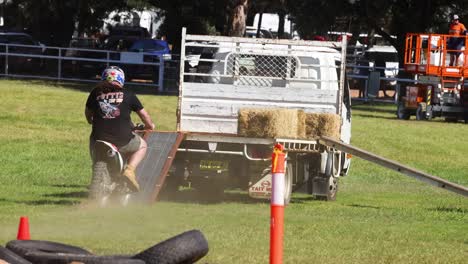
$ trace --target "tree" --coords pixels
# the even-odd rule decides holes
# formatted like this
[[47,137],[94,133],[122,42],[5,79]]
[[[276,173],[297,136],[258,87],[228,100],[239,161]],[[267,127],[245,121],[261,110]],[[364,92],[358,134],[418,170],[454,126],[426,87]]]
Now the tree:
[[229,19],[228,22],[228,30],[227,35],[240,37],[244,36],[246,25],[247,16],[249,4],[249,0],[235,0],[232,4],[233,7],[230,13]]
[[66,1],[56,0],[14,0],[6,6],[6,13],[10,14],[7,22],[11,27],[19,29],[25,29],[39,40],[49,45],[63,46],[68,44],[74,32],[82,33],[93,29],[97,29],[102,25],[102,21],[111,10],[128,7],[125,0],[70,0]]

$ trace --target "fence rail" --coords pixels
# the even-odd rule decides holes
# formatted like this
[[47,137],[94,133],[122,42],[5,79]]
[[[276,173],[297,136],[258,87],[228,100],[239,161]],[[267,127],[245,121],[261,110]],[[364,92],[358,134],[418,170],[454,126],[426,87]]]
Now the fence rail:
[[11,44],[0,43],[0,76],[4,76],[16,78],[31,78],[66,81],[91,82],[98,82],[100,74],[104,68],[110,65],[117,65],[124,69],[128,76],[126,84],[153,87],[159,92],[167,92],[170,87],[165,87],[167,80],[165,82],[165,69],[171,69],[172,60],[168,60],[161,55],[144,52],[120,52],[108,50],[73,48]]
[[[127,78],[126,84],[151,87],[158,93],[178,93],[180,62],[180,55],[173,53],[171,59],[149,53],[139,52],[124,52],[105,50],[44,46],[0,44],[0,76],[16,78],[26,78],[93,83],[99,81],[99,74],[108,65],[118,65],[125,69],[133,69],[126,72],[130,78]],[[381,74],[380,79],[381,83],[392,83],[392,87],[396,90],[402,84],[417,82],[413,79],[403,78],[397,78],[399,72],[403,72],[404,68],[368,66],[356,63],[356,54],[348,54],[347,73],[348,80],[360,84],[351,88],[362,90],[364,94],[363,98],[367,99],[367,89],[370,73],[376,71],[394,73],[389,75]],[[187,73],[187,75],[198,75],[203,74],[203,72]],[[203,46],[202,44],[190,43],[193,47]]]

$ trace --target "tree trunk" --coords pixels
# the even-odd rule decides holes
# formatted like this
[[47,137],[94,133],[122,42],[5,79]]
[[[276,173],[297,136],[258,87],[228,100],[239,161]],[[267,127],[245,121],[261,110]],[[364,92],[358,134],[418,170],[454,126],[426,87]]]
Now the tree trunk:
[[279,19],[278,28],[277,30],[278,34],[277,38],[279,39],[283,39],[285,38],[284,33],[285,33],[284,30],[286,14],[284,10],[282,10],[278,12]]
[[261,34],[261,30],[263,15],[263,10],[260,14],[259,12],[259,18],[257,26],[256,38],[260,38]]
[[242,37],[244,35],[246,26],[246,22],[248,7],[248,0],[237,0],[235,6],[231,12],[230,23],[230,29],[228,33],[229,37],[230,36]]

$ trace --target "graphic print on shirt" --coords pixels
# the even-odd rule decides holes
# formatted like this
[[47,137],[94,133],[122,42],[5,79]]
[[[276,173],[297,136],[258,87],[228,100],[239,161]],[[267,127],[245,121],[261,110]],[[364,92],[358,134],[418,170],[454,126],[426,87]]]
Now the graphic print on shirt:
[[101,114],[102,118],[107,119],[112,119],[116,118],[120,116],[120,111],[119,106],[120,104],[123,100],[123,96],[124,96],[123,92],[110,92],[112,93],[107,93],[98,95],[96,99],[98,101],[100,110],[101,110]]

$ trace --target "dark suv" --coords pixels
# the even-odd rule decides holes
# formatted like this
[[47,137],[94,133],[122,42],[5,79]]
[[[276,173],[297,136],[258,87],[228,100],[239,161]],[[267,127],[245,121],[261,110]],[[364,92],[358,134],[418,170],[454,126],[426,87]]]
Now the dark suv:
[[0,56],[0,71],[4,71],[7,64],[9,72],[14,74],[18,73],[20,74],[26,71],[33,72],[37,71],[37,69],[43,66],[43,58],[27,55],[43,55],[45,50],[45,46],[39,42],[33,39],[31,35],[21,32],[0,32],[0,52],[2,53]]
[[71,40],[69,46],[66,50],[62,65],[63,73],[65,77],[79,78],[87,78],[91,77],[94,78],[106,67],[106,63],[102,62],[107,58],[107,54],[101,48],[101,44],[97,38],[78,37]]

